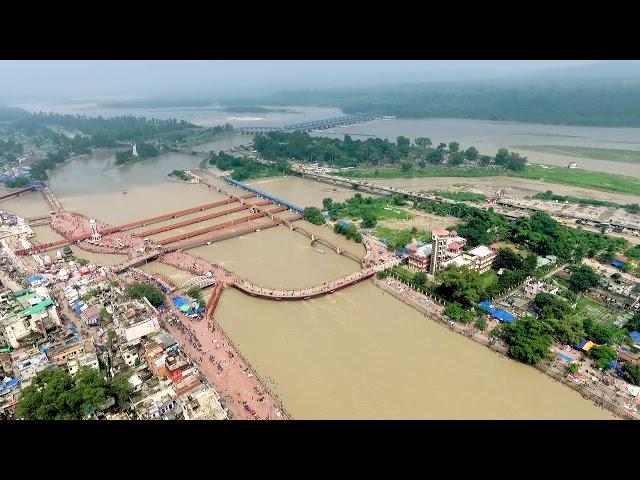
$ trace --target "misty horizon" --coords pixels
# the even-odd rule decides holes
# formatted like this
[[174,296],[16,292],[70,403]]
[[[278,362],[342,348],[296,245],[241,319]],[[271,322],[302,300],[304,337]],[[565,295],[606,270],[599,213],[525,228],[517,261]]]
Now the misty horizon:
[[113,100],[155,97],[211,97],[212,103],[222,97],[267,95],[290,89],[369,88],[398,84],[429,82],[451,82],[523,78],[568,71],[574,68],[587,67],[602,63],[595,60],[466,60],[398,61],[394,60],[358,61],[335,60],[179,61],[97,61],[91,60],[47,61],[0,61],[0,100],[8,104],[32,101],[46,101]]

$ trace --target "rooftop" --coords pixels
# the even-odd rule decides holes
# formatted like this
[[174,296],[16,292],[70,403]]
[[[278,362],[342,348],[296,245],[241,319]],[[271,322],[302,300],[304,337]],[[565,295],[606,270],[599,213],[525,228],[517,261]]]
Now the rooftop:
[[472,255],[480,257],[484,257],[489,255],[493,253],[493,251],[489,248],[483,245],[481,245],[468,252]]
[[449,235],[449,231],[445,229],[441,228],[438,228],[434,230],[433,229],[432,234],[435,236],[447,236]]

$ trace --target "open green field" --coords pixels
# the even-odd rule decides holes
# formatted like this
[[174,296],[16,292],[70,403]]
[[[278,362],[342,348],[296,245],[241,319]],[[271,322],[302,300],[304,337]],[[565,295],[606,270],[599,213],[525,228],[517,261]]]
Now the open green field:
[[508,148],[544,153],[556,154],[581,158],[586,158],[610,161],[630,163],[640,163],[640,150],[634,150],[574,146],[559,145],[513,145]]
[[600,304],[592,300],[585,295],[581,295],[578,301],[574,314],[574,318],[579,318],[583,320],[587,318],[591,318],[599,322],[607,324],[614,324],[617,326],[623,326],[632,314],[624,311],[611,309]]
[[429,242],[431,238],[431,232],[419,229],[414,233],[409,229],[394,229],[382,226],[378,226],[373,230],[372,234],[377,237],[386,239],[390,244],[401,242],[409,243],[414,238],[424,242]]
[[497,282],[498,278],[498,277],[495,271],[491,269],[479,275],[482,282],[482,287],[485,289],[489,287],[491,285]]
[[441,177],[477,177],[508,176],[542,181],[552,184],[559,184],[609,192],[640,195],[640,181],[633,177],[594,171],[553,166],[527,165],[523,171],[515,172],[493,167],[458,167],[436,166],[429,165],[421,169],[415,169],[404,173],[400,168],[390,167],[370,167],[337,174],[351,178],[388,178]]

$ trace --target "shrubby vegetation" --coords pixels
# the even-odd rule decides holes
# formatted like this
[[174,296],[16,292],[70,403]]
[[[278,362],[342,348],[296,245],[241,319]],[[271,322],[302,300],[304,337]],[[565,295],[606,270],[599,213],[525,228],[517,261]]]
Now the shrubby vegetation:
[[183,170],[173,170],[173,171],[169,173],[169,176],[179,179],[183,181],[188,181],[192,178]]
[[351,239],[358,243],[362,243],[362,235],[358,231],[355,225],[351,225],[346,227],[341,224],[337,223],[334,227],[334,232],[345,236],[349,239]]
[[319,208],[315,207],[306,207],[303,212],[304,218],[308,221],[314,224],[319,225],[326,223],[323,215]]
[[218,154],[212,153],[209,159],[209,164],[214,165],[221,170],[228,171],[233,170],[231,177],[239,181],[245,180],[249,178],[259,178],[272,176],[285,175],[289,174],[291,170],[289,162],[285,160],[278,160],[272,163],[264,163],[253,160],[237,157],[221,151]]
[[115,154],[116,161],[115,164],[120,165],[133,162],[155,157],[161,153],[159,149],[155,146],[151,144],[145,142],[137,144],[137,149],[138,157],[134,156],[130,147],[126,150],[118,151]]

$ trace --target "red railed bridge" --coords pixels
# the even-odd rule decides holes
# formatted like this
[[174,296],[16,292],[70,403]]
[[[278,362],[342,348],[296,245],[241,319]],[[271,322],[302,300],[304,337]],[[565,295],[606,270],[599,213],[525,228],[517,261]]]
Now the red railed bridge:
[[[151,224],[210,209],[237,202],[240,202],[244,204],[244,200],[252,198],[257,195],[250,193],[239,196],[232,196],[226,199],[193,207],[187,209],[171,212],[157,216],[143,219],[117,226],[103,228],[98,232],[102,235],[106,235],[144,226]],[[92,236],[89,232],[85,234],[78,235],[71,238],[33,246],[27,249],[19,249],[14,252],[19,255],[28,255],[87,240]],[[163,232],[182,226],[175,224],[172,226],[161,227]],[[220,215],[231,213],[216,212]],[[199,221],[204,221],[201,216]],[[249,204],[247,208],[252,208]]]
[[332,293],[343,288],[347,287],[366,279],[381,271],[400,263],[400,259],[394,259],[381,264],[358,271],[336,280],[312,287],[297,289],[277,289],[259,286],[242,278],[236,278],[232,285],[236,288],[252,296],[276,300],[304,300]]

